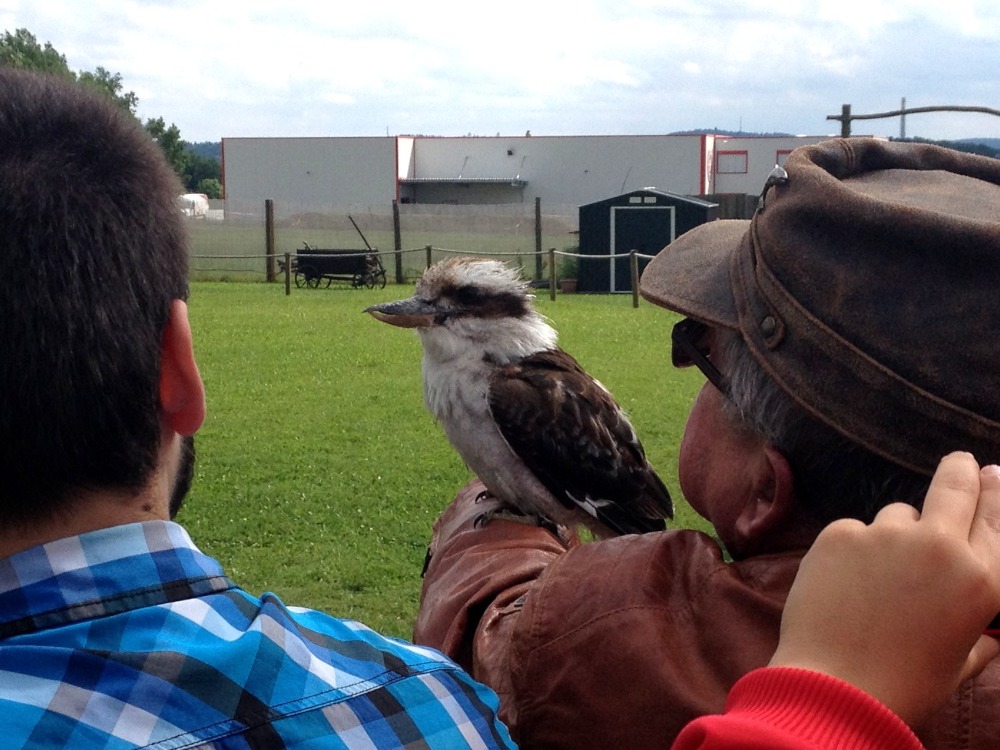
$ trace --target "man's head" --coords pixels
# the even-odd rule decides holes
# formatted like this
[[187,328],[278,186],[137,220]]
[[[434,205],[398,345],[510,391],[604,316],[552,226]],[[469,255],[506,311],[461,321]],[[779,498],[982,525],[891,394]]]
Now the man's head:
[[[174,201],[181,190],[159,149],[138,124],[109,100],[53,78],[0,68],[0,283],[0,524],[33,522],[47,518],[80,493],[111,488],[127,493],[143,488],[160,462],[164,428],[161,398],[178,402],[176,379],[166,384],[161,376],[161,356],[172,376],[188,367],[182,350],[189,335],[182,304],[187,289],[187,248],[183,223]],[[181,316],[180,330],[167,324]]]
[[651,262],[641,281],[645,298],[707,324],[715,341],[713,354],[731,383],[721,407],[738,426],[778,452],[790,465],[796,499],[819,524],[842,515],[869,519],[880,506],[897,499],[918,503],[927,479],[942,456],[955,449],[971,450],[980,461],[1000,461],[1000,391],[992,385],[1000,366],[1000,350],[989,337],[1000,325],[995,264],[1000,255],[1000,161],[929,146],[889,143],[867,139],[843,139],[800,149],[788,157],[785,174],[773,175],[754,220],[713,222],[686,233]]

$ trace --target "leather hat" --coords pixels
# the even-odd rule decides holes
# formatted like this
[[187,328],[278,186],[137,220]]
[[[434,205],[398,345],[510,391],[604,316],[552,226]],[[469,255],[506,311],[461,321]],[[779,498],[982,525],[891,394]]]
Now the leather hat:
[[682,235],[650,261],[641,278],[641,294],[649,301],[710,324],[738,330],[758,362],[775,382],[810,414],[871,451],[912,470],[930,475],[943,455],[953,450],[971,451],[981,463],[1000,463],[1000,343],[991,337],[1000,333],[1000,160],[929,145],[849,137],[795,149],[769,179],[752,221],[712,221]]

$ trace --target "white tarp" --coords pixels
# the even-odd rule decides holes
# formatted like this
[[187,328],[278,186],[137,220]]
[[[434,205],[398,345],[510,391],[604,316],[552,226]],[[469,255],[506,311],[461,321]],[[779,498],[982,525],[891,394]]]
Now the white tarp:
[[178,203],[183,214],[190,217],[205,217],[209,210],[209,201],[207,195],[203,194],[185,194],[178,197]]

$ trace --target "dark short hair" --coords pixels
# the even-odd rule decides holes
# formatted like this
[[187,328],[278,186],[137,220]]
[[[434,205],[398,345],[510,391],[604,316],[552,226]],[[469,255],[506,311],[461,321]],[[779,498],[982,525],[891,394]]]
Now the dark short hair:
[[796,500],[811,519],[823,526],[839,518],[853,518],[870,523],[881,508],[893,502],[904,502],[920,509],[931,478],[894,463],[870,451],[811,416],[768,376],[751,353],[744,339],[735,331],[716,329],[725,332],[722,344],[724,362],[729,385],[724,408],[742,428],[770,443],[786,457],[792,470]]
[[0,322],[0,523],[28,522],[49,516],[80,491],[99,488],[140,489],[156,467],[160,436],[158,383],[160,346],[172,299],[186,298],[188,253],[184,226],[176,202],[180,184],[157,146],[133,118],[109,99],[53,77],[0,68]]

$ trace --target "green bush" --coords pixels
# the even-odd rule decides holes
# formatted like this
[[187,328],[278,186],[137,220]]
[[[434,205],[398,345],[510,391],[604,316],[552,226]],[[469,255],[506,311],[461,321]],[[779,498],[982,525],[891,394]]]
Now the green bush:
[[558,255],[556,263],[557,279],[569,279],[578,278],[579,260],[575,254],[579,252],[579,248],[576,246],[565,248],[566,255]]

